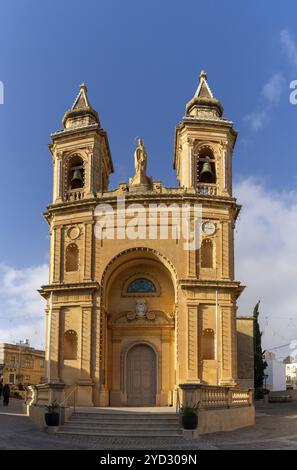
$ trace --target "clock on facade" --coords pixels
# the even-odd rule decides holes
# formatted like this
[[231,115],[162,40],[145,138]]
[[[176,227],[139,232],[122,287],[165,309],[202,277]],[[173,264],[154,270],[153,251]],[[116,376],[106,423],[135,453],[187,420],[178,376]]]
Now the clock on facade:
[[215,233],[216,227],[214,223],[210,222],[204,222],[202,226],[202,229],[205,234],[209,235],[213,235]]

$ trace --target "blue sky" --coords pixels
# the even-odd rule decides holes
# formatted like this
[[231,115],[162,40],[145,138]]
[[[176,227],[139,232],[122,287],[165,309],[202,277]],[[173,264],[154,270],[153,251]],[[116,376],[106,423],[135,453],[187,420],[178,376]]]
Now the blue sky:
[[[2,284],[0,288],[0,337],[11,338],[23,333],[24,311],[28,311],[30,321],[42,321],[42,312],[36,313],[39,303],[28,294],[28,289],[43,279],[48,258],[48,229],[41,215],[51,199],[52,181],[51,159],[47,145],[50,141],[50,133],[60,128],[62,115],[72,104],[81,82],[87,82],[91,104],[99,113],[102,125],[108,132],[115,170],[110,186],[129,179],[133,172],[133,153],[136,135],[144,138],[149,158],[148,173],[170,187],[177,183],[172,167],[174,128],[183,115],[186,103],[196,90],[200,69],[205,68],[211,89],[224,106],[226,116],[233,120],[239,133],[234,160],[234,180],[246,206],[241,217],[248,227],[251,220],[262,227],[265,241],[272,239],[271,252],[267,257],[270,262],[276,246],[287,246],[289,237],[279,240],[274,204],[280,204],[284,226],[296,209],[296,137],[297,107],[289,103],[289,83],[297,77],[297,3],[288,1],[284,4],[265,1],[184,1],[88,0],[81,2],[74,0],[25,0],[1,0],[0,5],[0,79],[4,84],[4,104],[0,106],[0,153],[1,157],[0,214],[3,225],[0,234],[0,260]],[[263,251],[263,238],[241,234],[238,226],[238,255],[242,267],[238,271],[238,278],[245,277],[244,260]],[[258,213],[256,221],[248,218],[257,204],[256,197],[263,197],[272,211],[267,221]],[[252,286],[243,307],[246,314],[255,301],[270,294],[262,291],[266,285],[258,289]],[[295,248],[292,244],[284,256],[290,266]],[[246,270],[261,275],[262,265],[254,264]],[[11,287],[16,278],[20,288],[15,292]],[[275,323],[280,311],[262,313],[275,316]],[[291,301],[289,318],[295,314]],[[277,337],[271,344],[284,341],[281,337]],[[267,304],[267,309],[275,305],[275,300]]]

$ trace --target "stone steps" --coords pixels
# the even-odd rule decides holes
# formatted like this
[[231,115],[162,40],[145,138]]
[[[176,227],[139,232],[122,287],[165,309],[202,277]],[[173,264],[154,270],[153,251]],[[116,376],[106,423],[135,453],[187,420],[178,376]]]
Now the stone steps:
[[71,418],[72,421],[83,421],[81,420],[87,421],[107,423],[111,421],[116,422],[128,421],[128,419],[130,423],[133,419],[133,422],[137,423],[148,422],[146,421],[155,422],[161,422],[176,423],[179,421],[178,418],[174,417],[170,418],[164,417],[165,418],[155,417],[133,417],[135,416],[127,417],[110,417],[86,416],[78,417],[76,416]]
[[179,421],[179,416],[175,413],[171,412],[165,413],[152,413],[131,412],[107,411],[106,409],[103,411],[89,412],[77,412],[73,413],[69,421],[59,428],[58,434],[98,436],[109,436],[114,437],[118,436],[135,437],[177,437],[182,435],[182,432]]
[[170,419],[178,419],[178,414],[173,412],[163,413],[158,412],[154,413],[127,412],[122,412],[124,413],[114,411],[109,413],[105,411],[103,412],[99,411],[97,412],[73,412],[71,416],[72,418],[77,417],[81,418],[84,417],[90,417],[114,419],[119,418],[127,418],[132,417],[136,419],[161,419],[165,418]]
[[176,429],[180,423],[164,423],[162,422],[158,423],[145,422],[141,424],[133,422],[125,423],[126,422],[120,423],[103,423],[99,422],[79,421],[75,422],[71,420],[71,421],[65,424],[65,426],[74,428],[78,428],[82,427],[92,429],[96,428],[99,429],[119,429],[117,428],[126,429],[138,430],[145,429]]
[[182,436],[182,431],[156,430],[145,430],[137,431],[117,429],[115,430],[101,430],[93,429],[71,428],[65,428],[62,426],[57,433],[66,435],[86,435],[88,436],[117,437],[121,436],[126,437],[134,437],[138,438],[147,437],[178,437]]

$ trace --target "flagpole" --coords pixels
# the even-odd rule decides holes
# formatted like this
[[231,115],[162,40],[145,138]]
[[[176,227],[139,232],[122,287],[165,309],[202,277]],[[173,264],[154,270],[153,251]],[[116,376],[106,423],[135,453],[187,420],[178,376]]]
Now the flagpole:
[[216,300],[215,298],[216,306],[216,337],[215,335],[216,340],[215,344],[216,354],[216,383],[218,386],[219,382],[219,352],[218,333],[218,323],[219,325],[218,318],[218,291],[216,288]]

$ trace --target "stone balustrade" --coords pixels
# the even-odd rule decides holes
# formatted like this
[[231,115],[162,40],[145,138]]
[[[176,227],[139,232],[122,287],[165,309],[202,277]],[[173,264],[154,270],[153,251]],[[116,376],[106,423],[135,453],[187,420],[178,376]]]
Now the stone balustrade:
[[199,403],[199,410],[216,409],[221,409],[235,407],[241,407],[250,406],[253,404],[252,389],[240,389],[221,386],[216,386],[200,384],[179,384],[179,401],[180,405],[185,405],[194,406]]
[[78,201],[84,198],[84,191],[81,189],[75,189],[73,190],[69,190],[66,195],[66,200],[69,201]]
[[217,188],[216,184],[204,183],[199,183],[197,187],[197,192],[200,194],[205,195],[209,195],[213,196],[217,195]]

